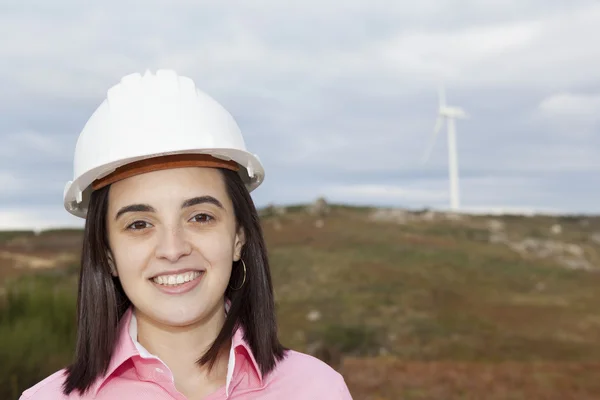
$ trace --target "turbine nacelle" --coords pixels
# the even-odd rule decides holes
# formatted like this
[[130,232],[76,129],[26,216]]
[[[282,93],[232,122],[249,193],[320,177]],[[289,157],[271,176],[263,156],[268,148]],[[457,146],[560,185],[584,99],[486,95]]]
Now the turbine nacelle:
[[446,98],[444,86],[440,86],[438,90],[438,99],[439,103],[438,114],[438,118],[440,117],[460,119],[468,118],[467,114],[462,108],[451,106],[446,105]]
[[457,107],[444,106],[440,106],[439,110],[438,112],[439,116],[448,118],[463,119],[468,118],[468,114],[461,108]]

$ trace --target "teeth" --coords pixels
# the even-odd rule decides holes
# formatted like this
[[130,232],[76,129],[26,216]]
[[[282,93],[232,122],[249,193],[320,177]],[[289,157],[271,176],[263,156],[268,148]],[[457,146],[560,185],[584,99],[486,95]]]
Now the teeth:
[[185,273],[176,275],[164,275],[158,276],[153,278],[153,281],[158,284],[168,286],[173,286],[182,284],[193,280],[198,278],[202,273],[198,271],[193,271]]

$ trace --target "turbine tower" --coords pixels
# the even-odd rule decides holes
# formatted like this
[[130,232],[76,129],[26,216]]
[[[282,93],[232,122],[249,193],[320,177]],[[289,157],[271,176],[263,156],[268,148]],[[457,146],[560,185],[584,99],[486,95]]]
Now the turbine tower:
[[447,127],[447,144],[448,148],[449,170],[451,205],[451,210],[458,210],[460,206],[458,163],[458,157],[456,145],[456,131],[455,120],[460,119],[469,118],[464,110],[460,108],[446,105],[445,92],[443,85],[439,89],[439,105],[438,114],[434,129],[433,135],[427,150],[424,156],[422,163],[426,163],[429,158],[439,132],[446,121]]

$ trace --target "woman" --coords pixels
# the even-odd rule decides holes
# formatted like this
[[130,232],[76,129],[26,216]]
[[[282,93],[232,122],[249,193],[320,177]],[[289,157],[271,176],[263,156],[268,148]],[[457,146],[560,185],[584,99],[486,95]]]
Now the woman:
[[86,219],[78,295],[78,329],[74,363],[25,391],[20,399],[306,399],[352,399],[341,375],[316,358],[284,348],[278,340],[269,263],[257,213],[249,193],[261,184],[265,173],[258,158],[246,150],[242,135],[232,116],[212,98],[196,89],[192,80],[162,69],[155,74],[130,74],[109,90],[106,99],[93,114],[78,138],[74,159],[74,179],[65,187],[64,204],[68,212]]

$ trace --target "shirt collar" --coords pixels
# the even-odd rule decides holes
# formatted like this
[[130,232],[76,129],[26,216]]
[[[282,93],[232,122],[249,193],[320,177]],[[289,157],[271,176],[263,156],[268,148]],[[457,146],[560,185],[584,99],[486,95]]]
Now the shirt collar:
[[262,373],[251,349],[244,337],[245,333],[243,327],[239,326],[232,338],[232,343],[229,360],[227,379],[226,392],[227,397],[229,397],[232,381],[229,376],[232,377],[235,371],[236,362],[242,359],[246,361],[251,367],[249,370],[254,373],[252,377],[258,386],[263,387],[264,385]]
[[92,387],[92,391],[95,397],[102,386],[115,371],[118,367],[134,356],[139,355],[139,352],[128,334],[128,330],[132,317],[132,310],[130,307],[123,315],[117,328],[117,339],[111,357],[108,368],[105,374],[97,379],[95,383]]
[[[91,389],[95,396],[103,385],[120,366],[133,357],[138,356],[145,358],[159,358],[153,355],[140,344],[137,339],[137,320],[131,306],[123,316],[118,326],[118,336],[106,374],[97,380]],[[226,397],[228,398],[235,383],[234,379],[237,365],[239,369],[241,361],[246,361],[251,367],[250,369],[254,376],[256,382],[261,388],[263,385],[263,377],[260,369],[252,351],[249,345],[245,339],[245,332],[242,326],[239,326],[232,337],[232,343],[229,356],[226,385]],[[229,311],[229,303],[226,303],[226,310]]]

